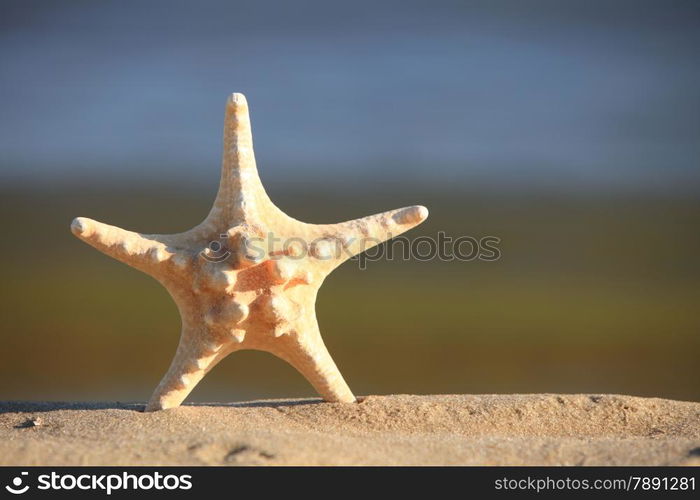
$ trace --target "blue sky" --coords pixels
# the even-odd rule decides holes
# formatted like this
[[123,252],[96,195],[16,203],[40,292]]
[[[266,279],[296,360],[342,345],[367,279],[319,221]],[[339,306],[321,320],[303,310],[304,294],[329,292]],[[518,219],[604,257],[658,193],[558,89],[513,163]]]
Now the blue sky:
[[63,182],[77,177],[145,182],[167,176],[175,182],[215,183],[218,176],[223,108],[228,93],[245,92],[251,107],[258,162],[263,177],[300,182],[386,181],[397,180],[446,185],[607,190],[658,190],[680,192],[700,188],[700,5],[696,2],[512,1],[462,2],[207,2],[3,2],[0,36],[0,180]]

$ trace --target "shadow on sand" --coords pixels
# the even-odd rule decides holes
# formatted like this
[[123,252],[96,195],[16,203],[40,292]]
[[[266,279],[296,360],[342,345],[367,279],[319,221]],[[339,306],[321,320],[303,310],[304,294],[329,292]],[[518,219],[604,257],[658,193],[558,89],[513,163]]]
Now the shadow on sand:
[[[144,412],[146,404],[142,402],[130,402],[108,401],[104,402],[84,401],[69,402],[63,401],[0,401],[0,414],[11,413],[37,413],[61,410],[97,410],[112,409]],[[272,408],[318,404],[324,402],[319,398],[308,398],[310,399],[267,400],[236,402],[225,403],[221,402],[209,403],[202,403],[196,402],[183,404],[184,407],[219,407],[242,408],[267,407]]]

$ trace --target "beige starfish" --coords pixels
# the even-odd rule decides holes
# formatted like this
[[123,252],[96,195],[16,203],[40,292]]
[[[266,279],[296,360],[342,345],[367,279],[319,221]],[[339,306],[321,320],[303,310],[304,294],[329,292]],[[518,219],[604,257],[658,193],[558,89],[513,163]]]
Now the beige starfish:
[[421,223],[429,213],[423,206],[408,207],[338,224],[319,225],[300,222],[284,214],[267,196],[257,173],[247,103],[243,94],[232,94],[226,105],[223,160],[219,190],[211,211],[201,224],[183,233],[168,235],[136,233],[81,217],[74,219],[71,228],[76,236],[108,255],[150,275],[164,285],[178,306],[182,321],[180,341],[170,368],[154,392],[146,408],[149,412],[179,406],[195,386],[215,364],[232,352],[243,349],[267,351],[285,360],[303,374],[325,400],[336,402],[355,402],[354,397],[323,343],[315,315],[315,299],[322,282],[331,271],[349,258]]

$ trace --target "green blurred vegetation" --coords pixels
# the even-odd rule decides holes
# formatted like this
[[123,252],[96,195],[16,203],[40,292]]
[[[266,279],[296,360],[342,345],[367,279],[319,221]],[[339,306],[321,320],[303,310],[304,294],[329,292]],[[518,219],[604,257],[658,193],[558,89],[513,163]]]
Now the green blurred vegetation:
[[[606,392],[700,400],[700,331],[699,298],[700,204],[697,200],[642,197],[528,194],[496,196],[485,192],[426,192],[413,186],[379,185],[357,198],[346,193],[364,193],[360,188],[337,192],[272,184],[271,197],[292,216],[311,222],[334,222],[419,202],[431,208],[430,220],[406,236],[434,235],[441,230],[452,236],[499,236],[502,258],[496,262],[369,262],[365,272],[349,261],[328,278],[319,296],[317,310],[324,339],[345,377],[356,394],[381,393]],[[206,215],[214,192],[171,186],[88,186],[37,190],[6,188],[2,195],[2,347],[0,353],[0,399],[146,399],[167,368],[179,337],[179,316],[167,293],[152,279],[97,252],[72,236],[68,227],[73,216],[84,216],[143,232],[173,232],[189,228]],[[311,387],[287,365],[266,353],[242,352],[225,359],[196,389],[190,399],[200,401],[313,395]]]

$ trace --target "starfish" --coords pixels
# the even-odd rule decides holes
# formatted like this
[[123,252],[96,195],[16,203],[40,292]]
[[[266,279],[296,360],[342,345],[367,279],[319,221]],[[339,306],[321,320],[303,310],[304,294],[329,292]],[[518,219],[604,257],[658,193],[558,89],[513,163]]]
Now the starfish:
[[421,223],[429,213],[424,206],[411,206],[337,224],[310,224],[301,222],[283,213],[266,194],[256,168],[247,100],[236,92],[227,100],[223,144],[224,148],[219,190],[210,212],[200,224],[185,232],[174,234],[141,234],[81,217],[72,220],[71,230],[80,239],[106,254],[155,278],[168,290],[178,308],[182,322],[180,340],[172,363],[146,406],[146,412],[178,407],[196,385],[216,364],[230,353],[244,349],[267,351],[288,362],[303,375],[326,401],[351,403],[357,401],[324,345],[315,314],[315,299],[325,277],[346,260]]

